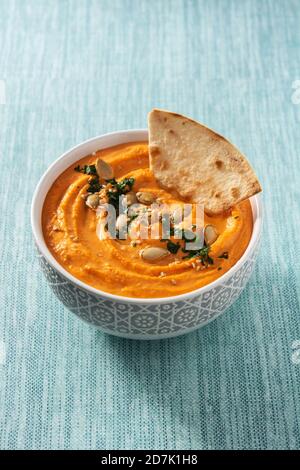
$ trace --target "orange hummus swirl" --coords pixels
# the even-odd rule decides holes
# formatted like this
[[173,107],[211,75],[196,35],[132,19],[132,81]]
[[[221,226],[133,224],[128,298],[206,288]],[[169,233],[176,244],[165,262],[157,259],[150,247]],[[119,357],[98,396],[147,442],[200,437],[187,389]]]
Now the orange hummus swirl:
[[[205,216],[205,224],[212,224],[218,229],[219,237],[212,245],[210,254],[215,264],[205,267],[198,263],[196,259],[183,259],[183,253],[170,254],[155,263],[149,263],[141,258],[140,251],[147,246],[166,246],[161,240],[141,240],[135,245],[129,240],[99,240],[96,233],[96,213],[87,207],[82,197],[86,190],[89,177],[74,171],[75,165],[92,164],[99,156],[113,167],[116,179],[134,177],[134,191],[148,191],[168,204],[177,202],[173,195],[159,188],[149,168],[148,144],[139,142],[125,144],[99,151],[82,159],[63,172],[52,185],[45,199],[42,215],[43,233],[48,247],[57,260],[68,272],[85,283],[99,290],[127,297],[146,298],[155,298],[173,296],[192,291],[208,284],[218,278],[231,268],[243,254],[251,237],[253,223],[250,202],[247,200],[240,203],[230,211],[217,217]],[[219,258],[224,252],[228,252],[228,259]]]

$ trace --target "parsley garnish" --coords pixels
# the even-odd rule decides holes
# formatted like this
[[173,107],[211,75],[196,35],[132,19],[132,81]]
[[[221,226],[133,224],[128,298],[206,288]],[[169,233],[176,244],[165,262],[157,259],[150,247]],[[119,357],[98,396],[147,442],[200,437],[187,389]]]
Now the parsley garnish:
[[135,214],[130,215],[132,216],[128,216],[129,219],[128,224],[129,224],[139,216],[139,214],[135,213]]
[[187,255],[183,257],[183,259],[200,258],[202,264],[206,266],[211,265],[215,262],[213,260],[209,255],[210,249],[210,245],[206,245],[201,248],[202,249],[197,250],[193,250],[187,251],[189,250],[182,249],[183,252],[188,253]]
[[81,167],[78,164],[74,169],[75,171],[88,175],[92,176],[91,177],[88,182],[89,182],[89,186],[87,190],[88,193],[95,193],[100,191],[102,187],[101,183],[100,185],[99,177],[96,170],[96,166],[92,164],[93,165],[85,165]]
[[[109,203],[113,205],[117,211],[118,216],[119,202],[119,197],[131,191],[134,184],[134,178],[130,177],[131,178],[125,178],[119,182],[114,178],[106,180],[106,183],[111,185],[107,192]],[[104,186],[100,183],[95,164],[90,165],[82,165],[84,166],[77,165],[74,169],[75,171],[92,176],[89,180],[89,186],[87,190],[88,193],[95,193],[100,191]]]
[[92,164],[93,165],[85,165],[82,167],[79,166],[81,165],[77,165],[74,169],[75,171],[83,173],[89,175],[97,175],[96,166]]
[[179,243],[175,243],[170,240],[167,243],[167,248],[170,253],[175,254],[177,253],[180,247],[180,244]]
[[226,252],[222,252],[224,253],[217,257],[220,259],[228,259],[229,257],[229,255],[227,251]]
[[131,177],[129,178],[124,178],[124,179],[117,183],[117,187],[118,191],[122,194],[125,194],[132,190],[134,183],[135,179]]
[[119,209],[119,197],[126,194],[132,190],[134,183],[134,178],[125,178],[122,180],[118,182],[115,178],[111,179],[105,181],[112,186],[112,187],[107,190],[107,194],[109,201],[109,203],[113,205],[117,211],[117,215],[118,215]]
[[100,191],[102,187],[102,186],[99,181],[99,178],[95,177],[89,180],[89,186],[87,191],[90,193],[95,193]]

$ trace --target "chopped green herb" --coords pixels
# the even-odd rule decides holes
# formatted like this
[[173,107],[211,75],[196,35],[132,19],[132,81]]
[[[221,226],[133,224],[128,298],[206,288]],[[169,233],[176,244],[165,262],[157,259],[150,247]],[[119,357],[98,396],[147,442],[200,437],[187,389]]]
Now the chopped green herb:
[[119,209],[119,197],[126,194],[130,191],[131,191],[134,184],[134,178],[125,178],[119,182],[118,182],[115,178],[111,179],[105,181],[113,187],[107,190],[107,194],[109,201],[109,203],[113,205],[117,211],[117,215],[118,215]]
[[222,267],[220,265],[218,268],[218,271],[222,270]]
[[132,178],[125,178],[121,181],[117,183],[117,187],[118,191],[122,194],[125,194],[131,190],[134,184],[134,178],[130,177]]
[[107,182],[105,183],[111,183],[109,184],[116,185],[117,183],[117,182],[115,178],[110,178],[112,179],[108,179],[104,180]]
[[130,223],[137,218],[139,214],[135,213],[136,214],[132,214],[129,218],[128,224],[129,223]]
[[180,244],[179,243],[175,243],[170,240],[167,243],[167,248],[170,253],[175,254],[177,253],[180,247]]
[[236,216],[233,218],[238,219],[239,219],[239,216]]
[[102,187],[102,186],[99,181],[99,179],[98,177],[94,177],[89,180],[89,186],[87,191],[90,193],[95,193],[100,191]]
[[227,251],[225,252],[224,252],[219,256],[217,257],[220,259],[228,259],[229,257],[229,255]]
[[107,193],[108,199],[110,204],[113,205],[117,210],[119,207],[119,195],[117,191],[113,190],[108,190]]
[[77,165],[74,169],[75,171],[83,173],[89,175],[97,175],[96,166],[92,164],[93,165],[85,165],[82,167],[79,166],[81,165]]
[[185,259],[189,259],[199,257],[202,263],[202,264],[206,266],[211,265],[215,262],[213,260],[209,255],[210,249],[210,245],[206,245],[201,248],[202,249],[196,250],[190,250],[182,249],[182,251],[188,253],[187,255],[182,258]]
[[122,194],[125,194],[131,190],[134,184],[134,178],[130,177],[132,178],[125,178],[119,182],[114,178],[105,180],[107,184],[108,183],[109,183]]

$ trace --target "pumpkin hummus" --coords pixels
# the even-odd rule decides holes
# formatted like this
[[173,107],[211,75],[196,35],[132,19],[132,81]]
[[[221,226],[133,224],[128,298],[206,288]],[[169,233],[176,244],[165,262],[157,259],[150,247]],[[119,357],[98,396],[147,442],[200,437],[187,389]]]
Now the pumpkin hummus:
[[[97,235],[97,213],[87,206],[84,201],[90,175],[74,171],[74,164],[58,177],[50,189],[45,199],[42,216],[43,231],[46,243],[56,259],[69,273],[85,283],[103,291],[127,297],[146,298],[168,297],[192,291],[208,284],[220,277],[234,265],[244,252],[250,240],[252,231],[252,212],[249,200],[244,200],[227,212],[217,216],[204,216],[204,225],[212,225],[219,235],[210,248],[208,262],[203,263],[203,259],[186,256],[181,241],[173,240],[172,245],[181,247],[169,250],[167,255],[150,264],[140,254],[147,247],[166,247],[166,241],[159,239],[136,240],[104,239],[100,240]],[[109,163],[114,173],[114,178],[118,181],[128,178],[134,178],[133,191],[138,192],[149,192],[167,204],[176,202],[175,196],[159,187],[149,167],[148,143],[137,142],[120,145],[97,152],[82,159],[75,164],[81,166],[94,164],[98,157],[105,162]]]

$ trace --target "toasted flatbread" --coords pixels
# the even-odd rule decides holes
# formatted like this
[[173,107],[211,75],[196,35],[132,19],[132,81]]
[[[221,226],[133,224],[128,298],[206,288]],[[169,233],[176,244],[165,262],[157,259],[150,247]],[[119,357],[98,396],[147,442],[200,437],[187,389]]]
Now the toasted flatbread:
[[241,201],[261,191],[261,187],[257,178],[246,158],[236,147],[223,137],[205,126],[184,116],[159,109],[154,109],[148,114],[149,142],[150,168],[159,184],[164,188],[173,191],[186,201],[202,204],[206,213],[216,215],[228,210]]

